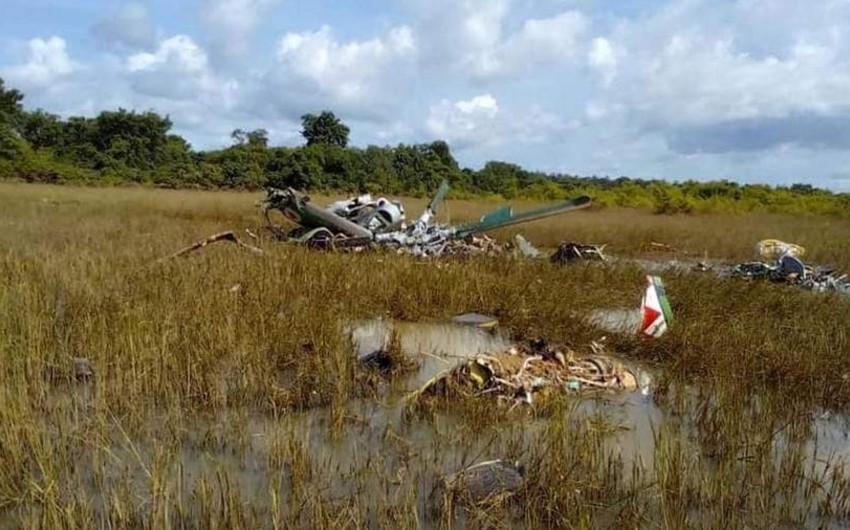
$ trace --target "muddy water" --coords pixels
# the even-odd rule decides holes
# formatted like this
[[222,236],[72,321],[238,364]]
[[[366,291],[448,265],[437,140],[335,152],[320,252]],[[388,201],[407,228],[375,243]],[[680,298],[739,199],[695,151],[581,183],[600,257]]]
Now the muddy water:
[[[274,418],[247,410],[231,410],[210,418],[157,418],[145,439],[118,436],[101,457],[78,459],[75,477],[102,476],[99,482],[112,485],[104,491],[97,481],[81,478],[79,488],[96,500],[95,509],[104,509],[109,492],[127,488],[136,499],[150,499],[151,470],[163,469],[167,490],[191,493],[202,481],[212,486],[225,474],[230,488],[260,513],[274,511],[272,492],[282,492],[279,504],[284,513],[312,502],[356,502],[368,507],[379,504],[416,504],[421,525],[432,526],[439,516],[429,511],[439,477],[480,461],[501,458],[526,458],[529,451],[538,452],[552,419],[535,417],[519,408],[491,428],[472,427],[449,409],[429,418],[407,418],[404,414],[404,395],[434,375],[476,354],[504,350],[512,344],[502,333],[443,323],[412,324],[377,320],[357,323],[348,330],[360,354],[384,347],[395,331],[404,353],[419,361],[421,366],[394,395],[351,401],[340,416],[329,409],[293,412]],[[650,393],[633,392],[602,397],[566,397],[570,404],[563,419],[598,418],[607,431],[593,458],[619,459],[628,470],[634,463],[652,471],[657,452],[655,432],[688,419],[657,404]],[[823,415],[812,420],[812,437],[803,446],[815,474],[850,456],[847,424],[842,419]],[[70,418],[77,428],[89,420],[83,412],[93,400],[87,386],[80,386],[65,398]],[[678,431],[690,453],[701,454],[692,427]],[[171,422],[178,424],[181,435],[172,453],[167,450]],[[790,444],[779,434],[774,442],[779,447]],[[628,310],[616,315],[628,317]]]
[[443,323],[415,323],[393,322],[382,320],[373,320],[355,324],[351,333],[358,355],[364,355],[387,346],[394,331],[398,337],[403,352],[420,365],[418,372],[408,379],[409,387],[418,387],[426,381],[442,371],[449,369],[461,361],[483,353],[505,351],[512,344],[497,330],[490,331],[475,327]]

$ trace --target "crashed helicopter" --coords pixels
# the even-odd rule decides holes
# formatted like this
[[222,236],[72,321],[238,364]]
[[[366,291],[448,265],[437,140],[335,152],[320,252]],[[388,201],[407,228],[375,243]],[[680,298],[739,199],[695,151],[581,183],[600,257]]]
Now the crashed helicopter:
[[[413,223],[407,224],[403,204],[382,197],[375,200],[368,194],[336,202],[327,207],[322,207],[313,202],[308,195],[292,188],[269,188],[261,206],[270,230],[281,240],[294,241],[316,248],[341,248],[358,249],[375,246],[380,246],[419,256],[440,255],[454,242],[467,240],[499,228],[562,214],[590,206],[592,200],[587,196],[581,196],[551,205],[516,213],[510,205],[503,206],[480,217],[477,221],[456,225],[434,223],[436,211],[444,200],[449,188],[448,182],[444,181],[424,211]],[[271,211],[277,211],[299,226],[288,232],[271,221]]]

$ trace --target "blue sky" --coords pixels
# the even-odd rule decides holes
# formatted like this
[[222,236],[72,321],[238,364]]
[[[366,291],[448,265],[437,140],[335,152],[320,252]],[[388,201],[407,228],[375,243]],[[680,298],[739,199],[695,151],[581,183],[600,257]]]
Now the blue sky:
[[355,146],[448,140],[461,164],[476,168],[488,160],[512,161],[531,169],[579,174],[676,179],[720,179],[777,184],[804,182],[841,191],[850,189],[850,0],[735,0],[598,1],[592,0],[411,0],[346,2],[341,0],[195,0],[191,1],[3,0],[0,4],[0,77],[26,94],[25,105],[64,115],[88,115],[119,107],[156,111],[171,116],[175,129],[199,149],[226,146],[232,129],[266,128],[274,145],[301,144],[299,115],[330,108],[350,126]]

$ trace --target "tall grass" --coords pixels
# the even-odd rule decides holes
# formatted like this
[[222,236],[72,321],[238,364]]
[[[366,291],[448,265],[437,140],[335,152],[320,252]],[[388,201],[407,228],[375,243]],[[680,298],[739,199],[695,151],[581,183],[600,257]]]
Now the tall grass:
[[[649,459],[633,459],[620,443],[622,432],[603,404],[592,414],[568,401],[536,412],[498,410],[487,400],[454,403],[413,418],[403,418],[395,388],[365,385],[341,326],[352,319],[382,317],[407,320],[440,320],[470,309],[493,314],[519,339],[542,337],[584,351],[603,334],[584,320],[591,309],[636,306],[644,274],[636,265],[560,267],[511,259],[446,259],[436,264],[389,254],[323,254],[261,240],[265,256],[254,256],[224,242],[184,258],[159,263],[155,260],[195,240],[224,229],[261,231],[253,194],[47,187],[3,184],[0,197],[0,524],[29,527],[263,527],[572,526],[761,526],[842,522],[850,509],[850,490],[841,461],[812,457],[813,417],[823,411],[844,412],[850,399],[847,365],[849,300],[766,285],[721,281],[710,275],[672,274],[664,276],[677,318],[669,334],[657,342],[610,335],[607,340],[613,350],[660,373],[656,401],[662,412]],[[812,256],[850,266],[850,252],[838,236],[845,223],[820,217],[740,216],[659,217],[639,212],[603,210],[577,213],[521,227],[528,238],[544,247],[565,239],[610,244],[610,250],[629,256],[649,255],[655,240],[710,257],[746,258],[759,237],[781,237],[809,246]],[[518,495],[496,506],[446,509],[437,492],[439,475],[486,458],[519,458],[527,463],[529,480]],[[91,382],[76,381],[72,362],[79,357],[90,359],[96,374]],[[493,205],[452,202],[450,210],[471,218]]]

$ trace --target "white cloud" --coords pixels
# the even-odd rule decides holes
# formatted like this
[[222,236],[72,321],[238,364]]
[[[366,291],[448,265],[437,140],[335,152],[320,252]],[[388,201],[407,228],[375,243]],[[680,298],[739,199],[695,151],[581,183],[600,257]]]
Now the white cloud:
[[473,147],[492,147],[507,143],[520,144],[544,141],[557,131],[562,131],[568,128],[559,118],[536,107],[515,111],[506,111],[501,109],[495,97],[490,94],[480,94],[468,100],[452,101],[445,99],[430,107],[428,116],[425,123],[426,132],[436,138],[445,140],[458,149]]
[[460,147],[472,144],[489,144],[495,140],[494,127],[499,114],[499,108],[496,100],[490,93],[476,96],[469,100],[453,102],[445,99],[431,107],[426,122],[426,130],[435,137],[445,140]]
[[215,75],[209,66],[206,52],[189,37],[184,35],[178,35],[162,40],[154,53],[142,52],[127,57],[126,66],[133,88],[143,94],[169,99],[193,99],[214,100],[226,107],[234,104],[238,83]]
[[214,50],[228,60],[245,54],[249,47],[250,40],[264,15],[280,1],[278,0],[206,0],[203,10],[203,19],[212,33]]
[[[424,57],[430,67],[449,66],[467,76],[480,80],[488,80],[527,73],[542,67],[558,65],[574,58],[583,46],[582,39],[589,22],[582,13],[572,10],[562,12],[550,17],[521,19],[514,11],[512,0],[409,0],[418,19],[414,30],[423,47]],[[515,21],[522,23],[512,33],[505,30]]]
[[137,3],[130,3],[111,13],[92,27],[93,33],[110,44],[117,44],[135,48],[148,48],[155,45],[157,36],[144,5]]
[[411,82],[414,71],[417,48],[411,29],[406,26],[392,28],[385,37],[362,41],[339,42],[328,25],[313,32],[288,33],[279,40],[276,54],[278,62],[262,81],[266,89],[287,95],[288,102],[281,102],[296,107],[323,105],[330,106],[364,116],[371,114],[387,114],[382,110],[402,100],[403,91],[398,88]]
[[594,69],[599,72],[602,77],[604,86],[609,86],[616,76],[618,60],[617,55],[610,41],[604,38],[598,37],[593,39],[590,51],[588,53],[588,64]]
[[[654,131],[666,138],[669,146],[679,153],[765,150],[791,144],[814,148],[850,146],[850,135],[839,132],[850,128],[850,59],[845,30],[834,23],[850,14],[850,3],[828,3],[805,14],[789,2],[769,2],[750,0],[722,6],[703,0],[673,1],[648,19],[624,23],[607,37],[594,40],[587,63],[601,74],[606,93],[586,105],[589,117],[598,121],[614,117],[625,120],[639,135]],[[619,56],[619,50],[629,49],[628,57]],[[802,19],[787,17],[796,12]]]
[[479,74],[484,77],[495,75],[514,75],[532,70],[539,67],[559,64],[575,57],[581,45],[580,41],[588,24],[584,15],[575,11],[568,11],[547,19],[531,19],[525,21],[521,30],[509,38],[497,48],[494,61],[488,61],[477,69]]
[[722,121],[785,116],[801,112],[829,113],[850,108],[850,63],[839,56],[833,47],[799,42],[783,57],[772,55],[758,59],[735,48],[734,40],[675,34],[656,57],[644,63],[640,76],[645,83],[642,104],[667,122],[697,124]]
[[16,85],[24,88],[43,87],[50,84],[74,71],[76,66],[69,57],[66,50],[66,44],[65,39],[55,36],[46,39],[38,38],[31,39],[28,43],[28,61],[24,64],[7,68],[3,71],[10,85]]

